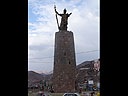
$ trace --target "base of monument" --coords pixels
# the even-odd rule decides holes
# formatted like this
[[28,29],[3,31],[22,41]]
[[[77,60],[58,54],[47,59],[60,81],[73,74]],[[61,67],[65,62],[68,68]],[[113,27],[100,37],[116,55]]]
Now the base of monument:
[[61,30],[55,33],[55,45],[54,49],[55,47],[54,58],[54,63],[53,80],[53,88],[55,93],[70,93],[75,92],[75,86],[76,74],[75,70],[76,72],[76,63],[75,54],[74,41],[73,32],[69,31]]

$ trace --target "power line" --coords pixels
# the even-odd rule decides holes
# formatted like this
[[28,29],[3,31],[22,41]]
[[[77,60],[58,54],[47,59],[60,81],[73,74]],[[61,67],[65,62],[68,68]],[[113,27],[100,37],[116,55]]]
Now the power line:
[[[90,53],[90,52],[101,51],[99,50],[91,50],[93,51],[89,51],[76,53],[77,54]],[[37,58],[28,58],[31,59],[42,59],[49,58],[53,58],[55,56],[49,56],[51,57],[47,57]]]
[[[53,62],[38,62],[32,61],[32,63],[55,63]],[[76,62],[77,64],[82,62]],[[95,59],[94,59],[92,60],[97,60]],[[93,61],[91,60],[90,60],[88,61]],[[30,62],[30,61],[29,60],[29,62]],[[84,62],[84,61],[83,60],[83,62]]]
[[[54,63],[52,62],[36,62],[32,61],[32,63]],[[29,62],[30,62],[30,61],[29,60]]]
[[31,59],[42,59],[49,58],[53,58],[55,56],[50,56],[52,57],[48,57],[38,58],[28,58]]
[[98,51],[100,50],[93,50],[91,51],[81,52],[75,54],[77,54],[88,53]]

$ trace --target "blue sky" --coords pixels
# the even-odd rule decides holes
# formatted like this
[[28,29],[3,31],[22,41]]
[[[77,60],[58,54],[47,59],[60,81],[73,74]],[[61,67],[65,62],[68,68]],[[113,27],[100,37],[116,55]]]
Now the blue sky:
[[[28,70],[32,70],[38,72],[48,72],[53,70],[53,62],[54,50],[54,46],[55,32],[57,32],[58,31],[56,21],[54,9],[54,1],[56,6],[59,13],[62,13],[64,8],[66,8],[68,13],[72,12],[72,14],[69,18],[68,25],[68,30],[73,32],[74,34],[75,48],[76,53],[85,52],[93,50],[100,50],[99,45],[100,47],[100,40],[99,19],[100,19],[99,15],[100,11],[99,0],[29,0],[28,3],[28,28],[28,33],[29,37],[28,41],[29,45],[29,53]],[[83,62],[84,61],[92,60],[100,58],[99,53],[99,51],[95,51],[95,52],[76,54],[76,57],[77,65]],[[58,15],[59,23],[61,18]]]

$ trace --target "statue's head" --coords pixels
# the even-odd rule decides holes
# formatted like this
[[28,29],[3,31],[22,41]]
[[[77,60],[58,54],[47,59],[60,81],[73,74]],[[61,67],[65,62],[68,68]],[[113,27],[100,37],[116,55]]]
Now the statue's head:
[[66,10],[67,11],[65,7],[64,12],[64,14],[66,14]]

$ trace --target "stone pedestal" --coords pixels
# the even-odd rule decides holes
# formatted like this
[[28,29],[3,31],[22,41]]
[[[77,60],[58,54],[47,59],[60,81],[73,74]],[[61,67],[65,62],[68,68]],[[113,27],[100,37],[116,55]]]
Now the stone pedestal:
[[76,77],[75,79],[76,71],[76,63],[75,54],[74,41],[73,32],[69,31],[60,31],[55,33],[55,41],[54,58],[54,63],[53,80],[53,88],[56,93],[62,93],[71,92],[75,92],[75,81]]

